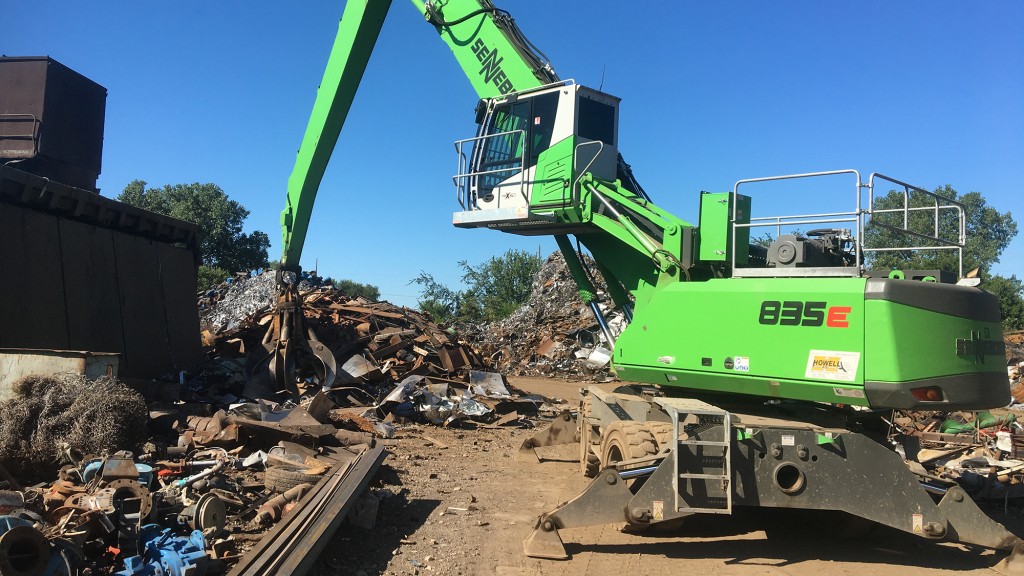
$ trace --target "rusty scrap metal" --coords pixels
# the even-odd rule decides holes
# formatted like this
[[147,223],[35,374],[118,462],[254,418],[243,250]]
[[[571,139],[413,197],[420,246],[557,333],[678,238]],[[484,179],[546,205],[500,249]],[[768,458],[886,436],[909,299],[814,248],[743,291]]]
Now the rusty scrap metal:
[[296,509],[273,528],[230,572],[228,576],[251,576],[277,574],[289,574],[300,576],[306,574],[331,536],[343,520],[386,456],[383,447],[366,448],[355,461],[345,464],[339,464],[304,496]]

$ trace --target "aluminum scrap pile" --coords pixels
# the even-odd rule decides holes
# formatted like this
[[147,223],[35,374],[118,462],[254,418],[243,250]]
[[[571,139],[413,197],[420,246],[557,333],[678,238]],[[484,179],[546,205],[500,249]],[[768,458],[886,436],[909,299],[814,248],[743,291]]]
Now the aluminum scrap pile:
[[[201,325],[206,326],[212,333],[236,329],[243,320],[255,314],[269,310],[273,304],[276,293],[275,271],[258,270],[252,273],[240,273],[219,285],[199,295],[198,304]],[[321,284],[322,279],[305,273],[303,279],[300,283],[300,289],[308,290]]]
[[[303,291],[303,307],[307,325],[314,329],[320,341],[332,352],[338,365],[338,378],[325,392],[335,407],[358,407],[347,415],[355,419],[347,426],[389,435],[388,426],[374,427],[382,419],[397,419],[448,425],[469,420],[489,424],[513,412],[531,414],[553,410],[544,398],[523,395],[507,386],[501,375],[485,371],[486,366],[477,353],[452,331],[443,330],[421,312],[387,303],[352,299],[327,285]],[[208,301],[204,317],[221,319],[221,324],[208,324],[204,336],[218,358],[185,384],[195,399],[228,405],[243,398],[282,402],[286,399],[245,384],[251,381],[253,351],[261,351],[260,344],[273,317],[266,306],[251,314],[248,293],[263,294],[264,277],[273,281],[273,273],[246,279],[250,289],[240,288],[233,298],[230,288],[220,301]],[[309,384],[304,391],[308,397],[322,390]],[[231,314],[248,314],[237,318]]]
[[[560,252],[555,252],[546,261],[534,279],[529,300],[508,318],[491,324],[473,327],[460,327],[462,332],[479,350],[482,356],[490,360],[496,370],[509,375],[548,376],[582,379],[606,379],[610,348],[597,324],[592,312],[581,300],[578,289]],[[609,309],[603,301],[600,305],[608,319],[613,335],[617,336],[625,326],[621,311]],[[605,294],[604,285],[590,258],[585,256],[586,265],[596,272],[592,276],[601,298]]]

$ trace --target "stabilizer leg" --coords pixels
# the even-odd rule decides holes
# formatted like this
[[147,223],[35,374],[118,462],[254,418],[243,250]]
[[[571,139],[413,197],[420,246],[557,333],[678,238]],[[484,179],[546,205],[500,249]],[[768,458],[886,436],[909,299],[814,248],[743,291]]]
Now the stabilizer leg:
[[523,442],[516,456],[517,461],[529,460],[539,462],[540,458],[533,449],[540,447],[575,443],[579,441],[576,424],[569,411],[565,410],[555,418],[549,427]]
[[581,494],[549,513],[542,515],[538,520],[533,532],[524,542],[524,551],[527,556],[550,559],[564,559],[568,558],[558,531],[560,529],[606,524],[618,522],[629,522],[628,505],[633,495],[627,486],[625,481],[615,469],[609,468],[602,471]]

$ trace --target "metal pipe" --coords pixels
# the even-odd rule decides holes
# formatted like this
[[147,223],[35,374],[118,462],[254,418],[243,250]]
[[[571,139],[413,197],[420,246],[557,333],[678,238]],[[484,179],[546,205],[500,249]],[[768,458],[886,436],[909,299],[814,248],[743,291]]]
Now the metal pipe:
[[640,468],[631,470],[623,471],[619,473],[620,477],[624,479],[630,479],[649,474],[653,473],[659,466],[649,466],[651,467]]
[[604,334],[610,348],[614,349],[615,341],[606,320],[601,312],[598,304],[594,299],[589,302],[592,311],[601,329]]
[[221,460],[212,467],[192,476],[179,480],[174,484],[179,487],[193,484],[202,479],[217,473],[225,467],[227,460]]

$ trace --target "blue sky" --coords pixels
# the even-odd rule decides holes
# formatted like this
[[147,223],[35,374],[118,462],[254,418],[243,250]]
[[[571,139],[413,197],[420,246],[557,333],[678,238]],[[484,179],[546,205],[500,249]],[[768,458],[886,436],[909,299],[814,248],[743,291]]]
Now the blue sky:
[[[845,168],[884,173],[929,189],[949,183],[960,192],[979,191],[1000,211],[1011,211],[1024,229],[1021,190],[1024,174],[1024,1],[706,2],[504,1],[498,5],[512,12],[523,31],[549,56],[559,74],[621,97],[620,149],[656,203],[695,224],[699,191],[725,191],[741,178]],[[287,182],[343,8],[343,2],[169,2],[1,0],[0,54],[49,55],[108,88],[103,170],[99,184],[105,196],[116,196],[131,179],[144,179],[152,186],[187,182],[214,182],[251,211],[247,225],[271,235],[271,259],[280,255],[279,219]],[[475,96],[447,48],[406,0],[395,1],[321,189],[302,264],[328,275],[379,285],[385,299],[414,306],[418,290],[408,282],[423,270],[454,286],[460,279],[458,259],[476,263],[512,248],[552,252],[552,240],[452,228],[454,140],[472,136]],[[755,216],[852,209],[852,186],[842,180],[833,186],[790,194],[752,189]],[[1004,253],[995,271],[1024,278],[1024,232]]]

